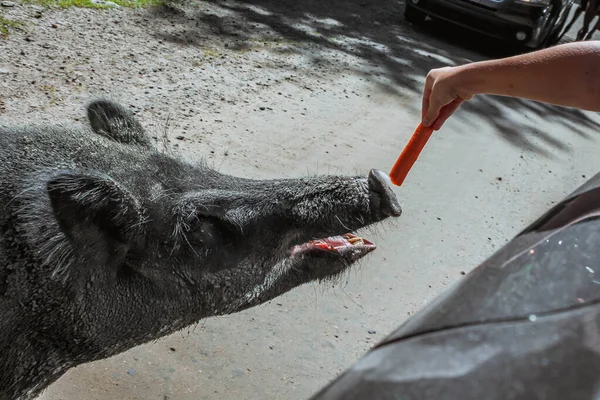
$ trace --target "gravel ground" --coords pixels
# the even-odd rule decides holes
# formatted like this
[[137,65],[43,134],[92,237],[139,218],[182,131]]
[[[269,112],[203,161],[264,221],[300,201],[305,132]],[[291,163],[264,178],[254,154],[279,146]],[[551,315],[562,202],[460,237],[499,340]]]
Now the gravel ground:
[[[117,7],[102,11],[77,8],[50,10],[34,5],[22,5],[3,9],[6,19],[26,21],[25,32],[14,30],[9,40],[0,42],[0,113],[3,123],[22,123],[24,114],[32,122],[79,121],[82,117],[83,104],[94,97],[105,96],[122,102],[136,112],[141,119],[162,131],[167,120],[171,138],[186,144],[188,149],[222,156],[225,147],[230,156],[246,156],[247,150],[242,138],[228,138],[227,132],[244,116],[282,111],[289,112],[287,119],[310,117],[311,110],[302,105],[320,92],[328,91],[331,101],[337,102],[358,95],[353,87],[366,78],[392,87],[393,83],[382,73],[383,69],[354,54],[362,53],[363,46],[374,52],[383,46],[363,38],[332,34],[328,39],[320,32],[336,32],[335,22],[322,19],[283,21],[274,28],[260,21],[264,8],[243,3],[227,2],[213,3],[199,2],[187,7],[170,8],[158,7],[135,9]],[[364,77],[353,84],[332,86],[332,81],[349,76],[359,70]],[[295,107],[299,113],[281,109],[282,101]],[[277,28],[286,28],[284,33],[277,32]]]
[[[31,123],[85,123],[84,103],[103,95],[130,107],[157,138],[167,132],[171,146],[187,158],[203,157],[223,172],[249,177],[279,177],[321,172],[366,173],[370,168],[389,169],[418,122],[421,86],[428,69],[508,54],[508,48],[490,40],[473,44],[473,33],[449,30],[442,24],[409,25],[402,20],[403,3],[393,0],[259,0],[196,2],[182,6],[95,10],[82,8],[49,9],[17,2],[11,7],[0,6],[0,17],[26,23],[0,42],[0,125]],[[40,398],[45,400],[172,399],[304,399],[350,365],[384,335],[458,279],[556,201],[600,169],[594,146],[599,119],[593,114],[513,99],[481,97],[464,106],[424,152],[407,185],[397,192],[406,212],[399,223],[379,232],[378,249],[366,264],[351,273],[345,286],[334,288],[305,286],[260,307],[232,316],[205,321],[192,331],[174,335],[106,360],[81,366],[67,373]]]

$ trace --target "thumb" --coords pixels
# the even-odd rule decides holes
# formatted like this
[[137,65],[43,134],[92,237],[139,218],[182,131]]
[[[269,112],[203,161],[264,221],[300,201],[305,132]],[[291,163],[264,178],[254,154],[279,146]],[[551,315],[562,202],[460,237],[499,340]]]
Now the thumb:
[[445,104],[444,104],[434,97],[430,97],[430,102],[422,122],[424,126],[429,126],[433,124],[437,118],[439,114],[441,109]]
[[465,101],[459,98],[457,98],[451,102],[443,107],[440,111],[439,115],[433,124],[433,130],[439,130],[444,123],[461,105]]
[[[429,98],[429,106],[422,121],[424,126],[430,126],[435,123],[437,119],[441,116],[440,114],[444,112],[444,108],[454,102],[460,100],[458,97],[453,95],[449,93],[442,93],[445,91],[439,88],[436,94],[435,86]],[[456,110],[460,104],[459,102],[456,107],[452,109],[451,113]],[[444,117],[446,119],[451,115],[448,115]]]

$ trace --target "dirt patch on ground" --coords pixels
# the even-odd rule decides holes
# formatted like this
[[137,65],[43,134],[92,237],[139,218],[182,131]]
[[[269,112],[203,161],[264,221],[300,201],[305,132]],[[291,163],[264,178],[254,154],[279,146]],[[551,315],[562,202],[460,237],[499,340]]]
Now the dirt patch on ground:
[[[507,50],[493,41],[473,42],[471,32],[451,32],[445,28],[423,40],[423,28],[410,26],[402,20],[403,6],[402,1],[334,0],[329,2],[280,0],[192,2],[187,4],[155,5],[147,0],[143,8],[122,7],[103,0],[61,0],[113,6],[105,9],[65,8],[49,9],[30,3],[0,8],[0,17],[11,23],[5,26],[11,37],[0,42],[0,93],[2,122],[42,119],[67,120],[82,118],[82,104],[93,97],[108,96],[126,103],[145,120],[165,121],[170,114],[175,135],[188,139],[192,131],[220,132],[229,109],[242,114],[269,110],[284,93],[276,88],[290,83],[298,93],[328,91],[334,100],[348,95],[352,88],[340,86],[340,79],[351,76],[376,84],[385,91],[406,98],[418,97],[424,77],[431,68],[508,54]],[[535,124],[515,126],[510,121],[512,112],[529,113],[542,118],[551,118],[579,133],[599,125],[582,112],[517,100],[483,97],[464,106],[464,114],[484,117],[505,139],[521,146],[532,146],[526,135],[544,135]],[[549,137],[544,138],[550,146],[561,147]],[[470,43],[471,51],[464,49],[464,43]],[[47,5],[51,0],[38,0]]]
[[[0,42],[0,92],[2,123],[22,123],[24,119],[38,122],[77,121],[83,117],[83,104],[95,97],[110,97],[127,105],[145,121],[152,120],[159,125],[170,118],[173,136],[197,142],[195,136],[204,132],[219,133],[231,119],[224,110],[232,105],[240,113],[269,112],[279,100],[270,96],[278,87],[293,86],[302,92],[331,91],[332,97],[348,95],[348,88],[332,86],[331,81],[357,71],[392,87],[393,82],[369,60],[318,43],[320,34],[308,25],[302,32],[310,37],[294,39],[246,16],[241,11],[260,15],[260,7],[246,4],[200,2],[190,6],[177,8],[153,7],[138,9],[116,7],[104,10],[95,10],[83,8],[47,9],[25,4],[3,10],[6,20],[25,22],[21,29],[11,29],[10,38]],[[364,43],[353,43],[347,38],[339,38],[339,48],[368,46]],[[335,24],[335,21],[311,22],[317,25]]]

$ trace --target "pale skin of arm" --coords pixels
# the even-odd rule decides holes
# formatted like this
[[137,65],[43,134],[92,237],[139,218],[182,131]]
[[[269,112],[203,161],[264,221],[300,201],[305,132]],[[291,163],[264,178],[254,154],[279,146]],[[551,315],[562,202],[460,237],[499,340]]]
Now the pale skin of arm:
[[431,70],[427,76],[422,100],[422,121],[425,126],[432,125],[437,131],[447,119],[462,103],[476,95],[485,94],[523,98],[540,102],[600,112],[600,40],[565,44],[521,55],[505,58]]

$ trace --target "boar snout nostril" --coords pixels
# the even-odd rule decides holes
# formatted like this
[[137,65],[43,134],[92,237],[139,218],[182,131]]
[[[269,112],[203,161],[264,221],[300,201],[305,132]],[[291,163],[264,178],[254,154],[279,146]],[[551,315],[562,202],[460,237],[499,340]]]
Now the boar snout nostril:
[[388,217],[390,216],[397,217],[401,215],[402,211],[401,207],[394,192],[389,184],[390,180],[388,176],[380,170],[372,169],[369,174],[368,179],[368,185],[371,196],[371,203],[375,212],[380,213]]

